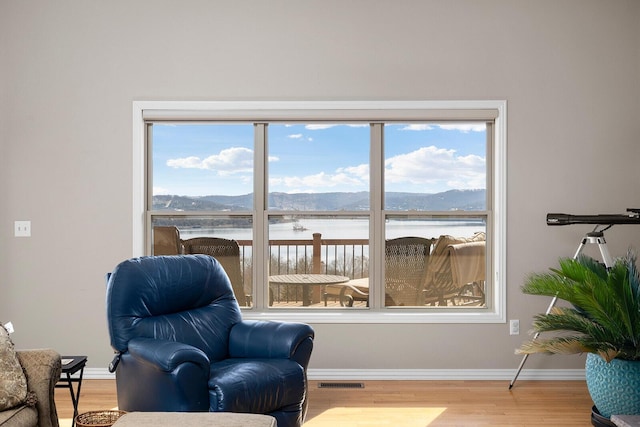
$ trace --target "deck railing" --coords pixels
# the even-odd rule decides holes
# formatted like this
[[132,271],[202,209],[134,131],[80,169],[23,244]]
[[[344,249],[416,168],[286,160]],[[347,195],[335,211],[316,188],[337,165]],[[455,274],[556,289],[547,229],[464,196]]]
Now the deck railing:
[[[369,269],[369,239],[322,239],[321,233],[314,233],[312,239],[293,239],[269,240],[269,252],[270,256],[269,275],[292,274],[329,274],[346,276],[352,279],[367,277]],[[251,248],[254,243],[250,240],[237,240],[241,250],[241,263],[243,274],[243,282],[249,286],[252,282]],[[272,290],[275,303],[282,302],[301,301],[302,293],[299,286],[276,285]]]

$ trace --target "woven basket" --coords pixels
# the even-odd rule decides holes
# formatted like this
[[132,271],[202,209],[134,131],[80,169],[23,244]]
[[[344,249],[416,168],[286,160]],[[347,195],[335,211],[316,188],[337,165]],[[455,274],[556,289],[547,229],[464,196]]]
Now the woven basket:
[[74,419],[77,427],[111,427],[117,420],[119,418],[126,413],[125,411],[111,410],[105,410],[101,411],[93,411],[80,414]]

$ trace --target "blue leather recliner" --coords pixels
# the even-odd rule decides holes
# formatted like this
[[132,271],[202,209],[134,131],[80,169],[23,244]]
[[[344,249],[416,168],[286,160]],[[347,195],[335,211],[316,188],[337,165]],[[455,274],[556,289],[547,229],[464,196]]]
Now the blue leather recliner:
[[304,323],[243,320],[228,277],[218,261],[208,255],[181,255],[177,256],[155,256],[130,259],[119,264],[107,278],[106,309],[111,345],[117,354],[109,369],[116,372],[118,408],[125,411],[219,411],[267,414],[275,417],[279,427],[300,426],[304,420],[307,404],[307,369],[313,346],[314,330]]

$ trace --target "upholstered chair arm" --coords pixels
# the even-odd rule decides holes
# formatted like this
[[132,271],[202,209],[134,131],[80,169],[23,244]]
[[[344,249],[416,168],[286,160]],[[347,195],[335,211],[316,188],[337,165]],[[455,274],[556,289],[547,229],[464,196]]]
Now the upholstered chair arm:
[[129,341],[128,351],[122,354],[118,367],[118,395],[119,409],[127,411],[205,411],[209,408],[208,388],[209,370],[209,361],[204,352],[190,345],[172,341],[147,338],[134,338]]
[[59,427],[58,418],[54,398],[55,386],[60,378],[61,372],[61,360],[60,356],[56,351],[49,349],[39,349],[35,350],[21,350],[17,351],[18,358],[27,379],[27,390],[35,393],[37,400],[36,406],[38,414],[38,426],[43,427]]
[[231,329],[229,345],[230,357],[237,358],[284,358],[294,360],[306,369],[309,361],[313,345],[314,331],[308,324],[289,322],[244,320],[235,324]]
[[129,353],[141,362],[150,364],[163,371],[168,372],[173,371],[183,363],[192,363],[198,366],[208,375],[210,362],[204,352],[190,345],[183,343],[165,340],[160,340],[149,338],[135,338],[130,340],[129,345]]

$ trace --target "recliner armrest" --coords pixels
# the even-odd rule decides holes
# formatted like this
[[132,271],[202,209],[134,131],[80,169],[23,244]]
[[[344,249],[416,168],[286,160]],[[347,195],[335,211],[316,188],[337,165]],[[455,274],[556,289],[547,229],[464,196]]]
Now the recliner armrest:
[[230,334],[229,347],[230,357],[235,358],[283,358],[295,360],[305,368],[307,367],[313,344],[314,332],[310,325],[302,323],[290,322],[245,320],[235,324],[232,328]]
[[140,362],[150,364],[165,372],[170,372],[174,370],[182,363],[193,363],[201,367],[205,372],[209,372],[209,367],[210,361],[204,352],[197,348],[184,343],[148,338],[134,338],[129,341],[128,351],[131,356]]
[[167,340],[148,338],[134,338],[129,341],[128,351],[122,354],[116,372],[119,410],[129,411],[178,411],[182,412],[205,411],[209,406],[208,388],[207,386],[210,370],[209,360],[205,353],[199,349],[187,344]]

